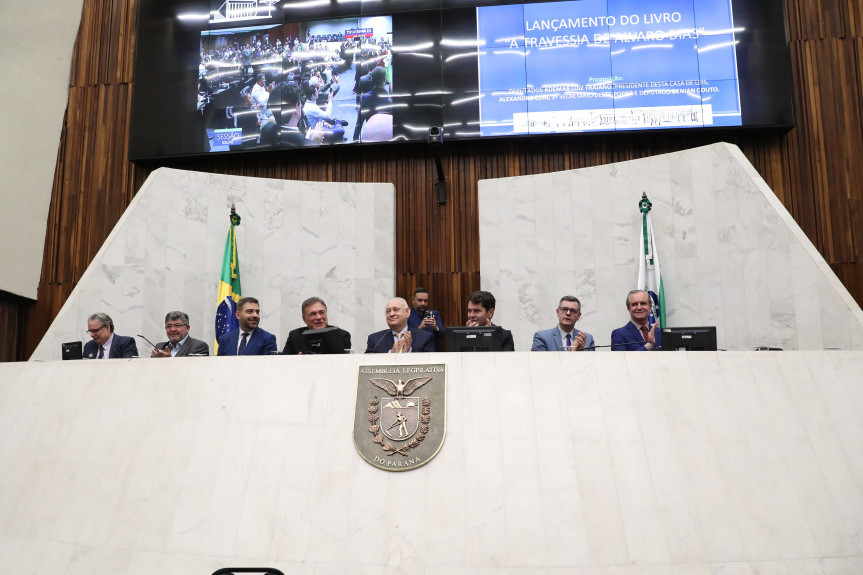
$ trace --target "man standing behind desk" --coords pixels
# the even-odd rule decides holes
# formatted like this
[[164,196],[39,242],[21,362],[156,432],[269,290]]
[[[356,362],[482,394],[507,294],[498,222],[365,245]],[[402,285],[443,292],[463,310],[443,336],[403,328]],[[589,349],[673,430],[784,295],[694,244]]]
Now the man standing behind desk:
[[[481,290],[473,293],[470,297],[467,305],[468,315],[467,326],[474,327],[494,326],[491,320],[494,314],[496,302],[495,297],[490,292]],[[511,331],[502,328],[500,335],[501,351],[514,351],[514,341]]]
[[205,342],[191,338],[189,334],[190,328],[188,315],[181,311],[170,311],[165,318],[165,329],[168,341],[157,343],[151,354],[151,358],[170,357],[203,356],[209,356],[209,347]]
[[83,349],[82,356],[86,359],[109,359],[138,357],[138,352],[136,344],[132,337],[122,336],[114,333],[114,325],[112,319],[105,313],[94,313],[88,319],[88,331],[93,341],[86,343]]
[[226,333],[218,340],[218,356],[255,355],[267,355],[278,351],[275,336],[258,327],[260,316],[259,302],[255,298],[245,297],[238,300],[236,315],[239,321],[239,329]]
[[[303,336],[303,332],[309,329],[321,329],[329,327],[327,313],[327,307],[324,301],[318,297],[310,297],[302,303],[302,318],[306,326],[295,329],[290,332],[282,352],[283,355],[298,355],[307,352]],[[351,337],[350,333],[339,328],[339,332],[342,337],[344,349],[348,350],[351,349]]]
[[405,299],[401,298],[395,298],[388,302],[385,312],[388,329],[373,333],[368,336],[366,353],[400,353],[435,352],[434,339],[429,332],[420,330],[409,330],[407,323],[410,313],[410,309]]
[[582,351],[586,348],[590,351],[594,351],[594,341],[592,335],[576,329],[575,325],[581,314],[581,303],[575,296],[563,296],[556,311],[559,322],[557,326],[553,328],[535,332],[531,351]]
[[422,330],[427,331],[435,337],[435,351],[442,351],[442,341],[445,334],[444,325],[440,314],[438,310],[428,310],[429,300],[428,290],[422,287],[418,287],[414,292],[412,304],[408,321],[408,328],[412,330]]
[[656,324],[649,325],[649,320],[651,308],[649,294],[642,290],[631,290],[627,296],[626,301],[626,306],[632,320],[624,326],[614,330],[611,335],[611,351],[653,351],[661,348],[661,332],[656,330]]

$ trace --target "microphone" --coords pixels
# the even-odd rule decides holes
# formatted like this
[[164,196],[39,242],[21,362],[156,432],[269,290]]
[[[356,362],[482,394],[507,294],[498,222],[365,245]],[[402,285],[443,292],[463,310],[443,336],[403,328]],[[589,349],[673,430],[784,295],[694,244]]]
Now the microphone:
[[157,349],[155,345],[148,339],[144,336],[140,334],[137,335],[137,336],[143,339],[155,349]]
[[[639,341],[624,342],[606,345],[595,345],[590,348],[586,348],[584,349],[606,348],[606,347],[611,348],[634,344],[643,345],[650,342],[642,340],[637,340]],[[654,341],[655,350],[660,350],[662,346],[658,346]]]

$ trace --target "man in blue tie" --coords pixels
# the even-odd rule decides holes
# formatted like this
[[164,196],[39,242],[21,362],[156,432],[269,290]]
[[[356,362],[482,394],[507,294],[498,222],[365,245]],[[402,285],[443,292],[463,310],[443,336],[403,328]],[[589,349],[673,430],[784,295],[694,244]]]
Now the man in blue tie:
[[581,303],[575,296],[568,295],[561,298],[557,309],[558,325],[553,328],[536,332],[534,336],[531,351],[580,351],[585,350],[594,351],[594,340],[591,334],[576,329],[575,325],[581,315]]
[[236,314],[239,321],[239,329],[226,333],[218,340],[218,356],[257,355],[266,355],[277,352],[276,336],[258,327],[260,319],[260,311],[258,299],[245,297],[238,300]]

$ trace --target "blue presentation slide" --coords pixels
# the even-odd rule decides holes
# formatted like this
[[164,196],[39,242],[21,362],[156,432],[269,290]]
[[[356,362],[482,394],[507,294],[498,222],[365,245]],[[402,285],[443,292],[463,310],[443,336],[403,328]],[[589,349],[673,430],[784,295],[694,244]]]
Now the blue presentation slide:
[[634,130],[741,125],[741,114],[735,40],[731,0],[580,0],[563,2],[483,7],[477,8],[481,136],[615,130]]

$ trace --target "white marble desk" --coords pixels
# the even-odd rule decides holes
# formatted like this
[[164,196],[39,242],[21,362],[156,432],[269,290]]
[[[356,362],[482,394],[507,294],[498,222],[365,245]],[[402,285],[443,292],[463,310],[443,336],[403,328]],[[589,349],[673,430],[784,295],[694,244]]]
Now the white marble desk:
[[[442,574],[506,573],[650,575],[862,573],[863,484],[863,352],[518,353],[323,356],[319,357],[197,358],[0,364],[0,569],[6,573],[118,574],[208,574],[224,566],[273,566],[287,573]],[[447,434],[441,453],[424,468],[390,474],[367,465],[354,450],[352,435],[358,366],[391,362],[447,364]]]

